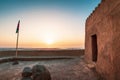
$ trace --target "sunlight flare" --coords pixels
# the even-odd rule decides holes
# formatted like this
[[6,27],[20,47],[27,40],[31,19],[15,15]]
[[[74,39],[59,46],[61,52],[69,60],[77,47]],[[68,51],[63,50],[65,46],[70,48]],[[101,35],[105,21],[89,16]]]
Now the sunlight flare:
[[47,33],[45,34],[43,40],[44,38],[43,42],[44,40],[44,43],[49,45],[55,43],[55,36],[51,33]]
[[55,42],[51,39],[46,39],[45,42],[46,44],[50,44],[49,45],[54,43]]

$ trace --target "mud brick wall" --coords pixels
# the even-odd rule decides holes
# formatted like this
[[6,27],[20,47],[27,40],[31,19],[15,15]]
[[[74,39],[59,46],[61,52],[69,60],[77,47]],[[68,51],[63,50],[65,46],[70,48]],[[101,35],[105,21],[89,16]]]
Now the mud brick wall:
[[102,0],[100,4],[95,9],[87,19],[86,21],[86,25],[85,32],[86,32],[85,37],[85,58],[88,63],[92,63],[93,62],[92,57],[93,54],[92,49],[92,35],[96,35],[97,37],[97,61],[95,62],[96,64],[96,69],[101,75],[104,79],[109,80],[120,80],[120,0]]

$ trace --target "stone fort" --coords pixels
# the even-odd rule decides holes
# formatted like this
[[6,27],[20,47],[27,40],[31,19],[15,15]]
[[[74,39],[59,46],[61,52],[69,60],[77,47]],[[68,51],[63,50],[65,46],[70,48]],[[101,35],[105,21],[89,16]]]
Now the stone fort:
[[86,22],[85,33],[86,31],[85,38],[85,58],[87,62],[91,64],[95,64],[96,71],[106,80],[120,80],[120,0],[102,0],[100,4],[95,9],[87,19]]

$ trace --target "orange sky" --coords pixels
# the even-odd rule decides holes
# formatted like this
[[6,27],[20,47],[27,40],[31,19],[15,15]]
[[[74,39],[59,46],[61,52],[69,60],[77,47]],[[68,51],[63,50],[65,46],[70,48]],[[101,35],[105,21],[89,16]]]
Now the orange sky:
[[15,48],[16,46],[16,39],[17,35],[16,32],[15,34],[18,21],[19,20],[20,20],[20,24],[19,47],[22,48],[84,48],[85,32],[85,22],[87,17],[88,17],[95,7],[100,1],[101,0],[94,0],[96,1],[90,0],[56,0],[53,2],[52,2],[48,0],[47,2],[43,0],[36,0],[38,1],[32,0],[0,0],[0,44],[0,48],[6,47]]
[[[68,14],[68,12],[64,11],[61,10],[61,11],[47,9],[40,12],[35,12],[33,9],[33,13],[28,15],[29,12],[27,11],[24,12],[24,16],[22,20],[21,18],[19,33],[19,47],[32,48],[42,48],[46,47],[53,48],[83,48],[84,46],[84,32],[83,30],[81,31],[82,28],[84,28],[84,24],[83,23],[79,23],[81,22],[79,21],[84,22],[82,21],[72,14]],[[0,43],[0,47],[15,47],[16,43],[16,39],[17,35],[15,32],[17,26],[18,20],[16,20],[14,19],[9,22],[9,19],[2,19],[3,23],[1,24],[0,25],[6,27],[2,27],[0,31],[1,35],[0,33],[1,38]],[[10,16],[10,18],[14,17],[15,16]],[[20,16],[19,14],[18,16]],[[50,14],[47,14],[48,13]]]

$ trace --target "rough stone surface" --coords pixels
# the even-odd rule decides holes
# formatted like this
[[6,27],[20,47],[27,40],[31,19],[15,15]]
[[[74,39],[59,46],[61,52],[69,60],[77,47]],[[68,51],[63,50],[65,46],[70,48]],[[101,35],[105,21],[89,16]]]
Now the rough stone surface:
[[32,69],[30,67],[26,67],[23,69],[22,76],[23,77],[31,77],[32,73]]
[[35,65],[34,67],[33,65],[32,72],[33,76],[33,80],[51,80],[50,72],[48,70],[45,66],[41,65]]
[[20,63],[18,61],[14,61],[13,64],[14,65],[18,65]]
[[89,17],[87,18],[86,22],[86,26],[85,43],[85,58],[88,63],[92,63],[92,41],[91,36],[95,34],[97,35],[97,39],[98,53],[96,65],[96,69],[101,75],[104,79],[109,80],[120,80],[120,0],[102,0],[102,1]]
[[20,80],[32,80],[32,78],[30,77],[24,77]]
[[101,80],[97,78],[99,77],[95,75],[97,74],[91,70],[88,66],[89,65],[85,63],[83,55],[82,57],[74,57],[74,59],[69,59],[51,60],[53,61],[49,60],[35,61],[22,61],[22,62],[20,61],[18,65],[14,65],[13,67],[12,62],[9,62],[0,64],[0,80],[21,80],[22,77],[21,74],[24,68],[25,67],[27,66],[32,67],[37,64],[41,65],[45,65],[45,66],[50,72],[52,80]]

